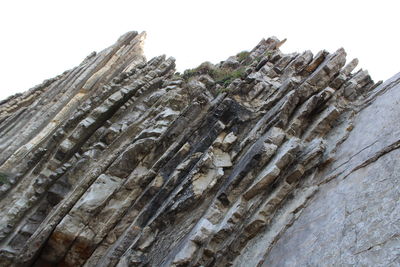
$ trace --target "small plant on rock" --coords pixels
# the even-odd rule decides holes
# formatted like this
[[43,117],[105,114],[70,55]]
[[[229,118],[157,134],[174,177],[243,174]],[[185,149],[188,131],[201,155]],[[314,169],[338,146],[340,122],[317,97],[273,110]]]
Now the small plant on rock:
[[247,59],[250,54],[251,53],[247,51],[243,51],[239,53],[236,56],[238,61],[241,62]]

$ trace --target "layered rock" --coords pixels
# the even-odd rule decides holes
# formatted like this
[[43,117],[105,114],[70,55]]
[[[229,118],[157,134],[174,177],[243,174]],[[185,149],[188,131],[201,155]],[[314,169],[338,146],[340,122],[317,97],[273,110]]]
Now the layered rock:
[[217,65],[206,63],[181,75],[175,71],[174,59],[162,56],[146,61],[142,52],[143,33],[130,32],[120,38],[115,45],[97,54],[92,54],[77,67],[22,94],[10,98],[0,103],[0,170],[2,174],[0,224],[0,265],[5,266],[246,266],[398,265],[400,211],[397,204],[400,194],[397,149],[400,145],[398,121],[400,95],[395,91],[399,87],[400,75],[382,84],[374,83],[365,70],[354,71],[358,61],[353,59],[346,66],[346,53],[342,48],[331,54],[324,50],[314,55],[310,52],[284,54],[278,48],[284,43],[275,38],[264,39],[251,51],[238,54]]

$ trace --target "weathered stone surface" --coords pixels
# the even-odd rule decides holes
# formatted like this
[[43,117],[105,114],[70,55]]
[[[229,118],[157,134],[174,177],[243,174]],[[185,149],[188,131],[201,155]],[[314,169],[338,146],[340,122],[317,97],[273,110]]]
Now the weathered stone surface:
[[311,52],[284,54],[279,48],[284,42],[275,37],[264,39],[251,51],[238,54],[217,65],[206,63],[181,75],[175,72],[174,59],[160,56],[147,61],[141,52],[145,33],[130,32],[121,37],[116,44],[98,53],[91,54],[77,67],[23,93],[0,102],[0,266],[398,266],[400,254],[399,165],[400,130],[399,125],[400,73],[384,83],[374,83],[366,70],[353,71],[358,63],[357,58],[346,65],[346,53],[342,48],[331,54],[324,50],[314,56]]

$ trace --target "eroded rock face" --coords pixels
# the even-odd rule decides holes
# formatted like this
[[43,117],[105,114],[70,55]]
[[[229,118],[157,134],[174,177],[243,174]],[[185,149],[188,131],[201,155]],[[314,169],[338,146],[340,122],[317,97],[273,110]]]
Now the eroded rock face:
[[0,103],[0,208],[0,266],[322,266],[399,266],[400,236],[399,184],[400,110],[400,74],[384,83],[374,83],[366,71],[354,71],[359,60],[352,60],[346,65],[346,53],[342,48],[331,54],[324,50],[314,56],[311,52],[284,54],[278,48],[284,43],[274,37],[261,41],[251,52],[238,54],[217,65],[204,64],[181,75],[175,73],[174,59],[162,56],[146,61],[142,53],[143,33],[130,32],[121,37],[116,44],[98,53],[91,54],[79,66],[20,95],[14,96]]

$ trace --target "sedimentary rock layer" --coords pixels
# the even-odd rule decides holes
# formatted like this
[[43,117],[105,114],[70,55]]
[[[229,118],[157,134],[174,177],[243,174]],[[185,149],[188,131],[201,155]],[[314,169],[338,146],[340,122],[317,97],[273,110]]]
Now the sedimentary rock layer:
[[314,55],[310,52],[284,54],[278,48],[284,43],[274,37],[262,40],[251,52],[243,52],[216,65],[206,63],[182,74],[176,73],[174,59],[162,56],[146,61],[142,49],[145,33],[130,32],[121,37],[116,44],[98,53],[91,54],[77,67],[23,93],[0,102],[0,243],[0,266],[281,266],[362,265],[387,266],[399,264],[400,233],[399,184],[400,109],[399,74],[383,84],[374,82],[365,70],[354,71],[358,63],[356,59],[347,63],[344,48],[332,53],[322,51]]

